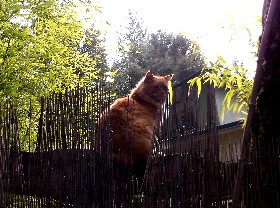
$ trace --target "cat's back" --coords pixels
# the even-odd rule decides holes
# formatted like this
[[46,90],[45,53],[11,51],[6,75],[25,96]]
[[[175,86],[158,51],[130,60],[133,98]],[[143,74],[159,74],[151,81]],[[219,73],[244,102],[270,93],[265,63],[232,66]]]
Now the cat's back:
[[132,124],[137,125],[137,124],[142,122],[147,123],[147,120],[153,120],[155,119],[155,115],[157,111],[153,108],[151,106],[140,103],[131,98],[127,96],[128,97],[124,97],[116,99],[112,105],[111,105],[109,114],[110,116],[110,122],[111,124],[115,122],[115,124],[119,125],[124,124],[124,120],[127,127],[131,125],[128,124]]

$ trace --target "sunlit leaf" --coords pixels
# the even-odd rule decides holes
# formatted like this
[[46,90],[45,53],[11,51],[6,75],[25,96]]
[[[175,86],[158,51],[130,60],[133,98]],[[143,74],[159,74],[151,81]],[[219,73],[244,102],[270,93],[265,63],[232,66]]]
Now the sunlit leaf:
[[217,58],[222,64],[226,64],[225,58],[224,60],[221,56],[217,56]]
[[237,75],[237,84],[238,88],[240,88],[241,90],[242,86],[242,80],[241,76]]
[[173,90],[171,81],[168,81],[168,88],[169,94],[170,102],[172,105],[173,99]]
[[242,109],[245,104],[243,101],[239,106],[237,110],[238,113],[241,112]]
[[196,80],[197,90],[197,94],[199,98],[201,91],[201,78],[197,78]]
[[245,116],[246,115],[249,113],[247,111],[241,111],[241,114],[242,112]]
[[227,107],[223,104],[221,108],[221,117],[222,121],[224,121],[225,111],[225,107]]

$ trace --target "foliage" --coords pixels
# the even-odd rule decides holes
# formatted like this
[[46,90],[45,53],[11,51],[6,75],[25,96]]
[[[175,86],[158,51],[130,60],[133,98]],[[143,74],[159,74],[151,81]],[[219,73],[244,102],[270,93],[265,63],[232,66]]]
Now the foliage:
[[102,31],[94,28],[94,25],[93,25],[85,31],[85,37],[84,41],[80,44],[78,51],[82,53],[83,54],[88,54],[88,56],[91,60],[91,62],[94,66],[96,71],[96,75],[98,75],[99,79],[106,79],[106,73],[109,72],[109,68],[107,62],[107,55],[104,44],[105,40],[103,36],[102,38]]
[[[253,85],[253,80],[249,79],[247,71],[241,66],[236,65],[230,68],[226,66],[226,62],[223,58],[219,56],[217,61],[214,63],[210,63],[210,67],[205,68],[201,71],[200,75],[188,81],[191,87],[195,85],[198,89],[198,94],[200,94],[201,89],[201,85],[207,83],[213,84],[213,86],[219,88],[223,88],[226,90],[226,94],[223,103],[221,111],[223,119],[226,110],[232,110],[235,112],[242,113],[246,115],[248,111],[250,98]],[[231,99],[235,97],[237,99]]]
[[67,6],[59,5],[54,1],[31,2],[9,1],[2,5],[1,22],[1,48],[0,52],[1,92],[1,96],[10,97],[14,99],[29,95],[38,96],[44,95],[47,93],[67,87],[73,88],[76,83],[81,80],[76,72],[78,68],[80,70],[95,71],[92,65],[89,61],[88,56],[77,52],[77,48],[83,35],[81,22],[76,20],[74,8]]
[[182,35],[176,35],[159,30],[156,33],[148,34],[146,29],[143,27],[144,23],[130,12],[129,15],[129,23],[125,30],[126,31],[119,35],[119,57],[113,64],[113,70],[118,69],[118,72],[115,78],[115,84],[120,95],[124,95],[128,93],[128,90],[135,85],[146,72],[147,70],[151,70],[155,74],[175,74],[171,81],[174,83],[180,82],[196,71],[201,70],[204,65],[204,60],[201,52],[197,44],[186,37]]
[[[83,85],[97,79],[96,61],[93,60],[94,56],[88,53],[82,53],[78,50],[79,46],[83,41],[87,41],[82,27],[82,23],[77,17],[75,1],[37,0],[29,0],[25,1],[13,0],[5,0],[0,2],[0,101],[4,101],[11,100],[18,109],[20,128],[19,135],[24,144],[30,137],[35,141],[36,133],[36,128],[40,105],[39,101],[41,96],[46,96],[53,92],[62,92],[68,89],[72,89],[78,85]],[[32,108],[30,106],[31,102]]]
[[189,39],[185,36],[181,34],[176,35],[159,30],[158,29],[157,33],[151,34],[147,44],[147,49],[144,53],[146,67],[157,73],[162,74],[174,74],[172,79],[174,83],[178,83],[184,80],[193,73],[202,69],[204,65],[204,58],[202,54],[198,45],[193,41]]
[[115,59],[112,67],[112,71],[117,71],[118,72],[114,78],[114,84],[115,88],[114,91],[117,91],[119,95],[126,95],[131,88],[137,83],[142,76],[146,73],[147,69],[143,67],[144,62],[143,51],[145,50],[145,46],[147,42],[147,31],[143,26],[143,22],[133,15],[130,10],[128,18],[128,24],[125,28],[123,33],[118,33],[118,52],[119,58]]

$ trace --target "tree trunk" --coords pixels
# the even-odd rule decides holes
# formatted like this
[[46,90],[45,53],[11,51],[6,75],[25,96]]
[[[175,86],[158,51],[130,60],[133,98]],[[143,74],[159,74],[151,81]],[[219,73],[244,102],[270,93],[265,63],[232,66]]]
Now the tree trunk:
[[247,180],[244,188],[245,204],[249,207],[280,207],[280,160],[280,106],[280,2],[276,1],[275,8],[275,12],[271,22],[266,22],[266,19],[269,9],[271,9],[270,4],[271,0],[265,0],[263,10],[263,24],[271,24],[270,30],[270,34],[267,40],[264,40],[266,45],[263,60],[259,60],[262,64],[260,85],[251,127],[250,156],[250,171],[247,172]]

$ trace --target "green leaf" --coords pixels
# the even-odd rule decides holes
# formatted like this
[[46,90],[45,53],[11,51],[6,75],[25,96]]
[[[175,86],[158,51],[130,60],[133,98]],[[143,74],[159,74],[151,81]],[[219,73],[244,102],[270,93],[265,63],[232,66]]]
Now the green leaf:
[[249,113],[247,111],[241,111],[241,114],[242,112],[245,116],[246,115]]
[[237,87],[241,89],[242,87],[242,79],[240,75],[237,75]]
[[245,104],[243,101],[239,106],[237,110],[238,113],[242,111],[241,110]]
[[168,87],[170,99],[170,103],[172,104],[173,98],[173,90],[171,81],[168,81]]
[[225,107],[225,104],[222,104],[221,113],[221,117],[222,121],[224,121],[225,109],[226,105]]
[[192,79],[187,82],[188,84],[189,82],[190,86],[191,86],[195,85],[193,84],[197,82],[195,81],[200,77],[196,77]]
[[229,108],[230,110],[231,100],[231,99],[234,93],[234,90],[228,90],[223,101],[223,104],[225,104],[228,110]]
[[197,92],[198,98],[199,98],[201,91],[201,78],[197,78],[196,81],[197,88]]
[[232,105],[233,110],[235,113],[238,107],[238,103],[236,102],[235,101]]
[[221,56],[217,56],[217,58],[222,64],[226,64],[225,58],[224,60]]

